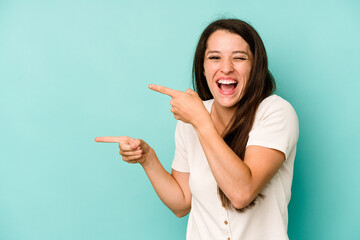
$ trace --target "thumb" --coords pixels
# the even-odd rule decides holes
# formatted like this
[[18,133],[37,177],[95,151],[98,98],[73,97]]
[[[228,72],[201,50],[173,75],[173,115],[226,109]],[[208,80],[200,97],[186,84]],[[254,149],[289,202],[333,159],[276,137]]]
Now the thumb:
[[131,141],[129,141],[131,149],[135,149],[141,145],[141,141],[138,139],[128,139]]
[[193,95],[197,95],[197,93],[191,89],[190,88],[186,90],[185,93],[187,93]]

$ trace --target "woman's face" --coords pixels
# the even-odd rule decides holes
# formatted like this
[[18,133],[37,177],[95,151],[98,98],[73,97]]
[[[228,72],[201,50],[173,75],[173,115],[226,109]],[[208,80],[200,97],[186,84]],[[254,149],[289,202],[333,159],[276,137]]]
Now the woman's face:
[[237,103],[238,103],[242,96],[242,92],[250,76],[252,65],[253,56],[247,43],[240,35],[224,30],[217,30],[209,36],[207,43],[207,48],[205,52],[204,65],[204,73],[207,83],[217,105],[226,108],[232,108]]

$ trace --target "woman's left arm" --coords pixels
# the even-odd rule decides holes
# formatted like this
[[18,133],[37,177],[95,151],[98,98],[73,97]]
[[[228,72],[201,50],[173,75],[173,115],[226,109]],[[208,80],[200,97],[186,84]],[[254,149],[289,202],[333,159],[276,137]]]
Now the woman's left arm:
[[194,126],[196,130],[210,167],[218,185],[234,206],[235,208],[240,209],[246,206],[253,201],[253,200],[265,186],[275,174],[282,164],[285,159],[285,154],[277,150],[259,146],[247,146],[243,162],[225,142],[221,136],[220,136],[212,122],[207,122],[207,124],[202,124],[199,126]]
[[170,103],[172,106],[171,111],[176,119],[192,124],[196,131],[212,172],[218,185],[236,208],[240,209],[248,205],[259,193],[264,188],[267,183],[275,174],[282,164],[285,159],[285,155],[280,151],[264,147],[256,146],[248,146],[246,150],[244,160],[240,159],[226,143],[216,129],[209,113],[205,108],[202,101],[197,94],[197,93],[189,89],[184,92],[157,85],[151,84],[150,89],[172,97]]

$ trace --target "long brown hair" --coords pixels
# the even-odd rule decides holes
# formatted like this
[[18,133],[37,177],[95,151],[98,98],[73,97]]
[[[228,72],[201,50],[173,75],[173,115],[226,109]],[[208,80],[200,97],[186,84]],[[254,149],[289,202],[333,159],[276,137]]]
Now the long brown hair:
[[[207,46],[207,41],[211,34],[218,30],[225,30],[240,35],[248,44],[253,55],[252,67],[250,77],[246,84],[242,97],[236,106],[236,110],[230,125],[226,129],[223,139],[234,152],[243,160],[245,153],[246,145],[249,137],[249,133],[253,125],[257,108],[263,99],[271,95],[276,90],[276,85],[273,77],[268,69],[268,64],[266,51],[262,41],[256,30],[247,23],[238,19],[221,19],[211,23],[203,32],[199,40],[195,53],[192,72],[193,74],[193,85],[194,89],[199,95],[202,100],[207,100],[213,98],[204,75],[204,63],[205,53]],[[229,208],[233,207],[230,201],[218,186],[218,192],[221,200],[225,207]],[[255,200],[259,197],[265,197],[260,193],[249,205],[241,209],[235,209],[240,212],[255,205]]]

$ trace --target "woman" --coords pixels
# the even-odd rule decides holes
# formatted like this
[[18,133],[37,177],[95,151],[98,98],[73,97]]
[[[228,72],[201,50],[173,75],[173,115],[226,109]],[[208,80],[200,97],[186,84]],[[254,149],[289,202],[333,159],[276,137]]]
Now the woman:
[[288,215],[287,208],[289,201],[298,133],[298,120],[295,112],[289,103],[276,95],[271,95],[276,87],[268,68],[266,52],[260,37],[252,27],[243,21],[235,19],[221,19],[210,24],[202,33],[196,50],[193,67],[193,75],[195,92],[189,89],[183,92],[156,85],[149,85],[150,89],[172,96],[171,110],[178,121],[175,134],[176,149],[171,175],[164,169],[152,148],[144,140],[127,137],[109,137],[95,138],[100,142],[119,142],[120,153],[125,161],[132,163],[140,163],[144,169],[160,199],[179,217],[185,216],[190,212],[186,239],[224,239],[275,240],[288,239],[287,232]]

